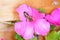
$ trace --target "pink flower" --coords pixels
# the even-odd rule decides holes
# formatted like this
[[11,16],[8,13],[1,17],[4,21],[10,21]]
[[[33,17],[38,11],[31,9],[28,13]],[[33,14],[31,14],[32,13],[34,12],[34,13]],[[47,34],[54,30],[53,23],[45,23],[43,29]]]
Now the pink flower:
[[[27,40],[34,37],[34,32],[39,35],[43,35],[43,36],[47,34],[49,30],[50,26],[48,22],[44,19],[42,19],[46,16],[45,15],[44,13],[41,13],[37,10],[33,8],[31,8],[28,6],[24,4],[23,4],[17,8],[16,10],[18,13],[21,21],[22,19],[22,22],[16,22],[15,25],[15,30],[17,34],[22,36],[23,38]],[[43,27],[43,25],[44,25],[44,26]]]
[[56,8],[51,14],[52,15],[47,15],[46,18],[52,25],[60,25],[60,8]]

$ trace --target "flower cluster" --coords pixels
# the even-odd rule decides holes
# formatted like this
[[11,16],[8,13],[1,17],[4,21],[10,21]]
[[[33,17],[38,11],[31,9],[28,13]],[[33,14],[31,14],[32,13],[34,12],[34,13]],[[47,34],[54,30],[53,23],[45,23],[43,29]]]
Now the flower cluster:
[[[53,11],[51,15],[45,15],[45,13],[40,12],[40,11],[30,7],[25,4],[23,4],[19,6],[16,10],[18,12],[20,20],[22,21],[20,22],[16,22],[14,26],[16,26],[14,28],[16,33],[21,36],[26,40],[30,39],[34,37],[34,34],[40,35],[44,36],[47,35],[50,29],[50,24],[56,25],[60,25],[60,20],[59,22],[60,18],[60,15],[59,17],[60,13],[60,9],[58,7],[57,9]],[[48,21],[47,22],[47,20],[48,20]]]

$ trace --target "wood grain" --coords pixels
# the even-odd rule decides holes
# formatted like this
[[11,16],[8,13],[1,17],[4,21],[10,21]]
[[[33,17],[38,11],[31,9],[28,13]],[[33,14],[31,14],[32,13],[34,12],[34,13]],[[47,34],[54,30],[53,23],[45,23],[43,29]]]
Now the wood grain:
[[[1,29],[0,30],[0,40],[15,40],[14,37],[14,30],[13,26],[8,26],[8,27]],[[0,25],[0,27],[1,27],[1,26]]]

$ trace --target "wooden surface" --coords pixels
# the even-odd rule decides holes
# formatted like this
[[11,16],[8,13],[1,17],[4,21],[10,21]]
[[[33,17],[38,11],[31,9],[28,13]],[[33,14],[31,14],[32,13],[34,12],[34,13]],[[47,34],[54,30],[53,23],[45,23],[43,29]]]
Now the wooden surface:
[[37,39],[38,40],[45,40],[44,36],[39,35]]
[[8,27],[3,29],[0,29],[0,40],[15,40],[14,37],[14,28],[11,26]]
[[60,7],[60,0],[58,0],[58,4],[57,5],[53,5],[53,1],[55,0],[27,0],[26,4],[34,8],[43,8],[45,11],[45,13],[51,13],[53,9],[54,10],[56,7]]
[[15,11],[16,9],[16,7],[19,7],[17,6],[21,4],[25,1],[21,0],[0,0],[0,21],[14,21],[19,19],[17,12]]

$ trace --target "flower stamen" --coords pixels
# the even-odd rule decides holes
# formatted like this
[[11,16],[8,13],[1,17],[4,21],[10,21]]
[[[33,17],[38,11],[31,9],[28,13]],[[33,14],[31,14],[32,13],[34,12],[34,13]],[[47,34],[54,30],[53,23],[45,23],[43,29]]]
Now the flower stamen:
[[31,16],[26,12],[24,10],[24,16],[30,21],[32,21],[33,20]]

